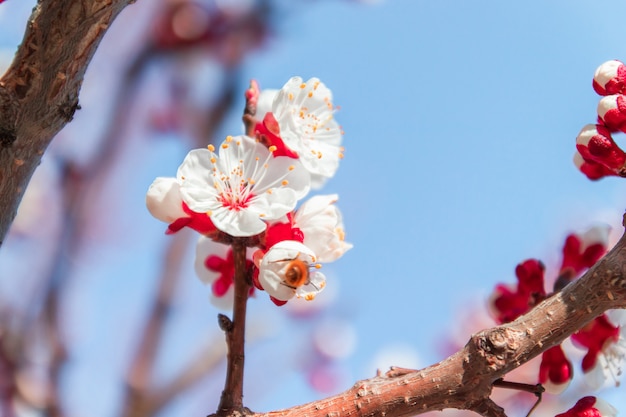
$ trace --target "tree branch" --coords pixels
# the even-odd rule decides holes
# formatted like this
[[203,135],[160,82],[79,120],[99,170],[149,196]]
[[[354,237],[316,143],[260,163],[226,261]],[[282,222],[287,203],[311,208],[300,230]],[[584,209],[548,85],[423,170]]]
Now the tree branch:
[[24,37],[11,65],[0,81],[0,246],[7,233],[25,189],[45,150],[54,136],[71,120],[78,107],[78,95],[87,66],[108,27],[123,8],[135,0],[40,0],[30,17]]
[[217,415],[226,415],[230,413],[247,414],[243,407],[243,391],[245,332],[246,310],[250,287],[249,280],[250,278],[246,263],[246,246],[244,240],[235,238],[232,246],[235,267],[233,320],[231,322],[225,315],[219,315],[220,326],[225,332],[228,349],[227,362],[227,371],[225,387],[222,393]]
[[568,285],[560,292],[545,300],[528,313],[509,323],[473,334],[464,348],[446,359],[422,370],[411,372],[393,372],[358,382],[350,389],[338,395],[310,403],[279,411],[253,414],[257,416],[276,417],[306,416],[310,417],[375,416],[397,417],[414,415],[451,408],[472,410],[483,416],[505,416],[504,411],[489,398],[495,382],[514,369],[529,361],[551,347],[563,342],[567,337],[607,310],[626,307],[626,236],[622,237],[610,252],[579,279]]

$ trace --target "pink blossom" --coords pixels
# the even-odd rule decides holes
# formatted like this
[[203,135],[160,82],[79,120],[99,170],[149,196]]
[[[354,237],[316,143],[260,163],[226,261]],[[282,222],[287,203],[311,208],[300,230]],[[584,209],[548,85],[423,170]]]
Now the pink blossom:
[[565,390],[573,378],[573,367],[571,363],[567,358],[561,346],[557,345],[543,352],[539,373],[539,382],[552,394],[558,394]]
[[572,275],[577,275],[594,265],[607,251],[610,226],[606,225],[599,225],[591,228],[583,234],[571,234],[567,236],[563,249],[563,258],[560,270],[560,275],[571,269]]
[[582,370],[588,377],[587,379],[590,385],[596,388],[602,385],[608,377],[612,378],[618,386],[619,384],[618,378],[622,372],[622,364],[626,355],[626,341],[624,337],[624,327],[613,323],[610,319],[608,313],[599,316],[588,324],[582,329],[570,336],[572,341],[577,346],[587,351],[582,361]]
[[[212,241],[211,239],[201,236],[198,241],[196,247],[196,255],[194,263],[195,270],[198,277],[203,283],[211,286],[211,303],[221,310],[227,310],[232,308],[234,296],[234,285],[235,269],[233,253],[231,248],[227,245]],[[253,266],[252,260],[246,259],[246,267],[250,270]],[[249,295],[252,296],[255,288],[251,288]]]
[[516,266],[515,273],[518,281],[517,286],[508,286],[504,284],[498,284],[490,299],[489,308],[498,323],[504,323],[512,321],[529,311],[532,307],[545,298],[546,294],[544,287],[544,273],[545,267],[541,262],[535,259],[529,259]]
[[206,213],[217,228],[228,235],[240,237],[258,235],[266,230],[266,222],[277,219],[294,209],[297,201],[309,191],[309,175],[298,161],[283,157],[273,157],[267,148],[247,136],[229,137],[220,147],[218,156],[211,145],[208,149],[199,149],[191,151],[184,160],[178,171],[177,177],[180,183],[180,194],[191,210],[198,213]]
[[[318,78],[312,78],[305,82],[299,77],[292,77],[279,91],[261,91],[256,115],[263,121],[257,124],[257,135],[267,146],[277,146],[277,154],[299,159],[311,175],[311,186],[316,189],[320,188],[326,180],[334,175],[343,156],[343,150],[341,146],[343,131],[334,118],[335,107],[332,101],[332,92]],[[271,108],[267,105],[271,100]]]

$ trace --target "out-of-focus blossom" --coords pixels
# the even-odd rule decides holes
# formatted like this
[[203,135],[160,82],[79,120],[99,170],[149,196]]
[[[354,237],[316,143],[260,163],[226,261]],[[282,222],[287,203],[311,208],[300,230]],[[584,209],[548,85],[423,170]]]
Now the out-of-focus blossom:
[[619,325],[612,322],[607,314],[603,314],[592,321],[583,328],[571,336],[572,342],[577,346],[587,350],[582,362],[582,370],[587,376],[587,381],[592,387],[597,388],[604,384],[608,378],[612,378],[617,386],[621,375],[623,362],[626,357],[626,340],[624,336],[624,326]]
[[297,241],[285,240],[274,244],[261,258],[255,257],[255,263],[258,268],[258,284],[273,298],[280,301],[287,301],[295,296],[311,301],[325,286],[325,275],[318,270],[321,266],[318,262],[315,253],[305,245]]
[[[197,275],[202,282],[211,286],[212,293],[210,299],[212,304],[222,310],[226,310],[231,309],[233,304],[235,268],[233,253],[232,249],[228,246],[214,241],[202,235],[197,242],[194,266]],[[252,260],[246,259],[246,268],[250,270],[253,266]],[[251,287],[249,296],[254,295],[254,287]]]
[[542,356],[539,373],[539,381],[550,394],[558,394],[565,390],[573,378],[573,366],[566,356],[560,344],[545,351]]
[[228,5],[208,4],[204,2],[193,0],[183,0],[168,3],[154,20],[151,40],[154,46],[161,50],[166,50],[203,47],[207,49],[211,48],[226,64],[232,64],[240,60],[245,53],[262,45],[266,39],[269,31],[267,20],[262,12],[251,4],[245,5],[230,1]]
[[510,286],[503,284],[498,284],[490,298],[489,307],[492,314],[498,323],[504,323],[512,321],[521,315],[526,313],[539,302],[545,298],[546,294],[544,287],[544,275],[545,267],[539,260],[533,259],[529,259],[516,266],[515,273],[518,281],[517,286]]
[[565,284],[575,278],[584,271],[594,265],[606,252],[608,248],[609,235],[611,228],[609,225],[598,225],[591,228],[584,233],[580,234],[573,233],[567,236],[563,249],[563,257],[561,267],[559,273],[559,278]]
[[[334,118],[335,108],[332,101],[332,92],[318,78],[312,78],[305,82],[299,77],[293,77],[277,92],[262,92],[257,110],[257,118],[262,121],[257,126],[257,133],[268,146],[277,146],[279,154],[297,157],[311,174],[312,188],[320,188],[326,180],[334,175],[343,156],[343,149],[340,147],[343,133],[341,128]],[[271,98],[271,109],[266,108]]]
[[600,65],[595,71],[592,85],[597,94],[604,96],[615,94],[621,94],[625,92],[626,70],[626,66],[621,61],[615,60],[610,60]]
[[572,408],[565,412],[557,415],[554,417],[615,417],[617,414],[617,410],[612,406],[606,402],[594,396],[588,396],[580,399]]

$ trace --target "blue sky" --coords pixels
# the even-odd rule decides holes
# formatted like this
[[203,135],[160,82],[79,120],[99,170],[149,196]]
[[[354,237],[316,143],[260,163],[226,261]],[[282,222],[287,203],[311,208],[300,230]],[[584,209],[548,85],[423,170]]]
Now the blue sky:
[[[602,222],[618,225],[626,204],[623,180],[611,178],[591,183],[572,165],[575,137],[583,125],[594,122],[598,98],[590,86],[595,67],[609,59],[626,59],[623,18],[626,14],[626,4],[618,1],[487,2],[390,0],[371,5],[321,0],[290,11],[279,24],[279,36],[264,49],[247,58],[244,79],[255,78],[265,87],[278,88],[291,76],[318,77],[331,88],[341,109],[335,116],[345,129],[345,158],[336,176],[321,192],[339,194],[348,239],[356,247],[327,269],[338,289],[332,310],[354,324],[359,341],[355,353],[345,362],[353,380],[373,376],[372,358],[389,343],[415,347],[422,367],[441,359],[440,342],[469,304],[486,299],[495,282],[512,282],[514,265],[528,257],[538,257],[554,268],[565,234]],[[163,145],[146,157],[152,158],[129,186],[135,193],[131,221],[149,230],[143,233],[154,238],[162,230],[137,203],[155,175],[173,175],[182,157]],[[285,384],[272,393],[250,394],[252,410],[269,410],[312,400],[321,395],[309,389],[298,371],[283,371]],[[113,248],[102,248],[110,263],[142,265],[128,274],[141,283],[149,281],[152,243],[136,259]],[[29,11],[16,0],[10,0],[0,7],[0,46],[10,49],[21,37],[18,24],[9,15],[9,6]],[[262,363],[274,348],[270,343],[250,352],[248,362],[250,378],[260,377],[290,364]],[[279,343],[290,343],[293,335],[280,333],[281,310],[269,312],[265,298],[258,298],[250,308],[276,320]],[[112,284],[93,284],[92,293],[119,294],[119,288]],[[111,274],[102,261],[95,270],[89,269],[90,282]],[[239,115],[234,113],[223,134],[239,133]],[[610,392],[606,397],[624,410],[626,403]],[[111,327],[105,313],[96,311],[93,318]],[[197,293],[200,287],[194,281],[184,293]],[[101,298],[93,302],[106,310],[107,300]],[[132,8],[144,7],[139,1]]]

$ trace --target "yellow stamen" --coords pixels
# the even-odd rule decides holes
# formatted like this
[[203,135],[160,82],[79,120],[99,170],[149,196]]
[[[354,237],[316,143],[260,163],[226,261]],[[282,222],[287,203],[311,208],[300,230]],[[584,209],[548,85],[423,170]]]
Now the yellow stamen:
[[284,186],[288,185],[289,182],[286,180],[284,180],[280,183]]

